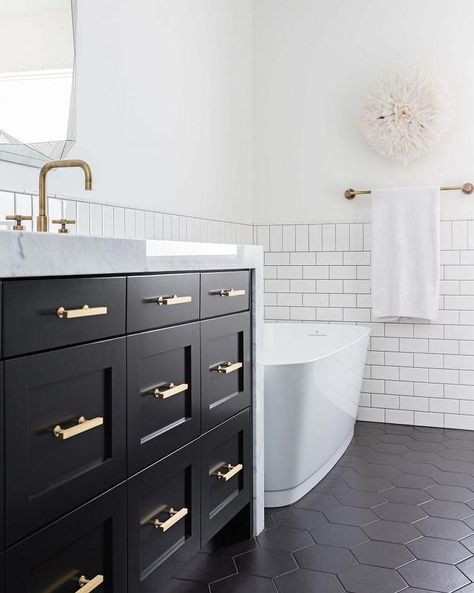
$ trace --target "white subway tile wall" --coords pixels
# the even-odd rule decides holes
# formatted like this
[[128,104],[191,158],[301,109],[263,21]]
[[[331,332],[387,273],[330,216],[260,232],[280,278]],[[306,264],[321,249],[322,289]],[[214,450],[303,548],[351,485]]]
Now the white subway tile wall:
[[[76,220],[76,224],[68,226],[71,234],[105,237],[148,239],[163,239],[187,241],[254,244],[254,225],[235,223],[172,214],[82,201],[56,196],[48,196],[49,219],[67,218]],[[0,231],[10,228],[13,224],[5,222],[5,216],[16,213],[36,217],[38,208],[38,196],[21,192],[5,191],[0,190]],[[25,221],[24,225],[27,231],[32,231],[32,221]],[[58,225],[50,224],[50,232],[57,232]],[[281,246],[281,226],[280,228],[280,248]]]
[[441,288],[439,320],[431,323],[405,319],[395,323],[380,323],[372,318],[370,294],[370,223],[255,226],[255,240],[265,248],[265,287],[266,319],[281,322],[318,322],[362,324],[371,328],[370,346],[359,412],[360,420],[453,428],[474,429],[474,221],[441,221]]

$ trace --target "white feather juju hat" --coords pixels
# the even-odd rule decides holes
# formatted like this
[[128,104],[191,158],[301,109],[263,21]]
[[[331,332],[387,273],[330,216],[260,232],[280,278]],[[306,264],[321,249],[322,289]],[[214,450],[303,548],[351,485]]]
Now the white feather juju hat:
[[384,80],[380,80],[368,94],[359,118],[359,127],[372,149],[381,155],[388,158],[406,163],[426,153],[439,143],[440,139],[448,129],[451,119],[451,103],[449,95],[439,84],[430,77],[418,70],[405,69]]

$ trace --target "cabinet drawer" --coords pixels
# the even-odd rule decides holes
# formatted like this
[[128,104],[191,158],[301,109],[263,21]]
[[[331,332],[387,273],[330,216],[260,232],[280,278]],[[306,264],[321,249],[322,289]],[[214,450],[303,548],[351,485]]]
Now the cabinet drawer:
[[72,509],[125,478],[126,463],[125,372],[126,358],[125,337],[113,340],[5,361],[5,406],[7,543],[11,544]]
[[248,271],[234,271],[227,272],[203,273],[201,277],[201,317],[206,318],[249,310],[250,280],[250,276]]
[[170,275],[142,276],[129,277],[127,293],[127,332],[134,332],[173,325],[189,321],[193,321],[199,319],[199,274],[172,274]]
[[171,328],[163,329],[128,337],[128,452],[129,472],[134,473],[151,464],[200,435],[200,339],[199,322]]
[[6,555],[6,593],[74,593],[81,590],[81,585],[86,579],[97,583],[97,593],[126,593],[126,495],[125,486],[119,486],[37,533],[23,542],[9,549]]
[[202,421],[203,431],[213,427],[250,405],[251,379],[250,324],[250,316],[248,312],[201,322],[202,397]]
[[130,480],[128,493],[129,519],[129,593],[155,593],[159,591],[179,591],[177,578],[185,578],[187,560],[200,548],[200,491],[199,487],[200,467],[199,442],[195,442],[142,472]]
[[201,447],[202,465],[201,482],[201,529],[203,546],[236,514],[250,501],[250,414],[248,409],[203,436]]
[[125,330],[125,278],[69,278],[64,279],[29,280],[23,281],[8,281],[3,283],[4,310],[8,313],[3,318],[3,356],[11,356],[106,338],[123,334]]

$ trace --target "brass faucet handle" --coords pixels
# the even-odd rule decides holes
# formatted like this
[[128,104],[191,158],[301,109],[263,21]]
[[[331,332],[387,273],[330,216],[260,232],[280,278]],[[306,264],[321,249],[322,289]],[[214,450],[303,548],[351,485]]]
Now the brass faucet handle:
[[8,220],[15,221],[16,223],[17,224],[12,227],[14,231],[24,231],[25,227],[21,224],[22,222],[23,221],[32,220],[32,216],[14,214],[12,215],[8,215],[5,217],[7,221]]
[[63,219],[52,220],[52,223],[61,225],[61,228],[57,232],[61,234],[65,234],[69,233],[69,228],[68,230],[67,225],[71,225],[76,223],[77,222],[73,219],[67,219],[61,218]]

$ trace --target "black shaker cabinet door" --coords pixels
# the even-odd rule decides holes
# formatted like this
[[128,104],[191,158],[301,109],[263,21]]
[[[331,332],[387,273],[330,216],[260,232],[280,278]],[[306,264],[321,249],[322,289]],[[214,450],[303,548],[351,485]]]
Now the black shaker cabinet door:
[[9,549],[6,554],[6,593],[75,593],[87,585],[89,591],[100,593],[126,593],[126,526],[126,489],[123,485],[117,487],[42,530],[35,535]]
[[201,534],[203,546],[250,501],[250,413],[247,409],[208,433],[202,438],[201,451]]
[[249,312],[205,321],[201,325],[202,403],[202,425],[204,431],[213,427],[250,405],[251,380],[250,317]]
[[250,285],[250,276],[249,271],[228,271],[226,272],[217,272],[203,273],[201,276],[201,317],[206,318],[235,313],[249,309]]
[[128,278],[127,299],[127,332],[130,333],[157,328],[174,325],[199,319],[199,291],[200,279],[199,274],[194,273],[190,274],[165,274],[149,276],[133,276]]
[[189,558],[200,548],[200,500],[199,477],[200,471],[199,442],[195,442],[154,465],[137,475],[129,481],[128,501],[129,511],[129,546],[128,550],[129,568],[129,593],[150,593],[179,591],[180,579],[185,578]]
[[97,340],[120,335],[125,332],[125,303],[126,293],[125,278],[69,278],[7,281],[3,283],[4,307],[8,314],[3,321],[3,353],[5,357]]
[[117,339],[9,360],[5,362],[6,485],[6,538],[8,544],[12,544],[124,479],[126,475],[126,455],[125,380],[126,348],[125,337]]
[[129,472],[134,473],[151,464],[200,435],[200,337],[199,322],[166,329],[158,330],[128,337],[127,349],[128,363],[128,428]]

